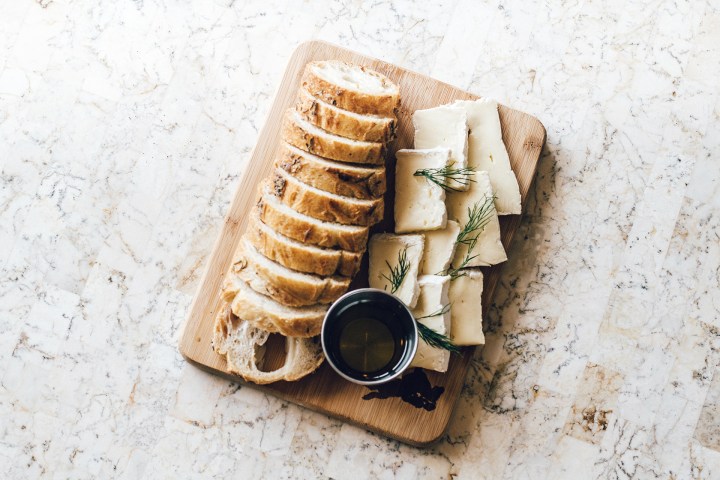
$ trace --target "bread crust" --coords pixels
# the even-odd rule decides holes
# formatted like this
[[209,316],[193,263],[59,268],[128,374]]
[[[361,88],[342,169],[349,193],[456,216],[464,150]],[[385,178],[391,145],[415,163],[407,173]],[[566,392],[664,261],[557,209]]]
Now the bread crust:
[[314,155],[283,143],[275,163],[276,167],[284,170],[302,182],[317,188],[334,194],[361,199],[370,199],[381,198],[386,191],[386,176],[384,167],[366,168],[350,167],[341,163],[318,160]]
[[261,220],[272,229],[281,234],[297,241],[326,248],[340,249],[357,252],[361,252],[366,249],[369,235],[369,228],[355,229],[351,231],[339,228],[333,228],[331,224],[319,224],[303,218],[307,215],[297,216],[291,216],[276,207],[272,201],[267,201],[263,195],[257,202],[255,207]]
[[400,102],[399,90],[395,84],[383,75],[365,67],[358,67],[366,73],[378,77],[385,85],[394,86],[395,93],[381,94],[369,94],[358,90],[348,89],[324,79],[316,70],[317,65],[328,62],[310,62],[305,68],[301,82],[302,86],[314,96],[330,104],[340,108],[362,114],[370,114],[386,116],[393,115]]
[[282,304],[289,306],[307,306],[315,304],[328,304],[333,302],[347,291],[351,279],[344,277],[318,277],[306,275],[299,275],[295,272],[290,272],[281,266],[269,262],[255,260],[262,254],[252,251],[253,247],[242,240],[234,256],[234,262],[224,282],[224,291],[238,290],[234,282],[244,281],[254,290],[275,300]]
[[297,243],[279,234],[273,235],[271,229],[260,221],[256,214],[251,216],[245,235],[247,239],[257,250],[268,258],[288,268],[302,272],[320,275],[340,275],[348,277],[352,277],[358,272],[363,253],[358,252],[351,252],[343,250],[320,249],[310,248],[306,245]]
[[328,305],[318,305],[302,307],[288,307],[296,310],[292,317],[284,314],[279,315],[257,302],[257,293],[253,294],[249,292],[250,288],[247,284],[244,288],[239,288],[234,297],[231,304],[232,313],[247,321],[257,328],[273,333],[279,333],[286,336],[300,337],[304,338],[314,336],[319,334]]
[[326,248],[337,248],[354,252],[363,252],[367,247],[367,243],[370,230],[368,227],[362,227],[351,231],[339,228],[333,228],[331,223],[318,224],[309,220],[304,219],[307,215],[292,216],[277,208],[273,201],[267,201],[263,195],[256,203],[255,207],[261,220],[268,226],[277,232],[299,242]]
[[395,138],[396,121],[395,117],[386,117],[370,115],[359,116],[351,114],[346,110],[340,109],[313,96],[305,88],[299,88],[295,108],[306,121],[324,130],[340,136],[357,140],[371,142],[388,143]]
[[292,108],[287,111],[283,124],[282,136],[285,141],[301,149],[319,156],[342,162],[362,164],[384,165],[386,149],[385,144],[374,142],[363,142],[359,143],[322,131],[322,135],[308,130],[307,126],[298,122],[296,111]]
[[272,193],[282,200],[284,204],[301,213],[323,221],[352,225],[370,226],[382,220],[384,212],[384,202],[382,198],[365,201],[342,197],[333,196],[322,191],[313,190],[281,169],[276,168],[271,179],[272,187]]
[[262,357],[257,352],[265,348],[264,345],[269,337],[269,333],[257,329],[235,315],[228,303],[224,302],[219,310],[214,323],[213,348],[219,354],[225,356],[228,371],[256,384],[266,384],[282,380],[293,381],[301,378],[313,372],[322,364],[324,357],[319,343],[316,338],[308,338],[286,337],[286,358],[284,364],[275,371],[261,371]]

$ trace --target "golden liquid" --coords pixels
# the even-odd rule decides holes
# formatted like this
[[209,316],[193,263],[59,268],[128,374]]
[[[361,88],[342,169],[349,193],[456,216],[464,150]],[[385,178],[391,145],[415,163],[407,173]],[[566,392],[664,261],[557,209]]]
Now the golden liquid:
[[388,365],[392,359],[395,352],[395,340],[390,329],[382,322],[372,317],[352,319],[342,330],[339,340],[340,354],[347,365],[357,371],[365,373],[374,372],[382,369]]

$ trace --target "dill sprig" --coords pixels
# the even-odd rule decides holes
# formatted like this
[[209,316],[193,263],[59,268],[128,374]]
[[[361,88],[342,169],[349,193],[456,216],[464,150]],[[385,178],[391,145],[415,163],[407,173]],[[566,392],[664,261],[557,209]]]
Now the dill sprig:
[[456,243],[460,244],[464,244],[468,246],[468,251],[474,249],[478,238],[492,218],[494,205],[495,196],[485,196],[484,200],[476,202],[472,207],[468,207],[468,220],[456,238]]
[[424,319],[446,314],[450,309],[450,304],[446,304],[448,305],[445,305],[440,309],[430,314],[424,316],[418,317],[416,317],[416,320]]
[[447,304],[440,309],[428,315],[417,317],[416,321],[420,338],[432,347],[447,350],[451,352],[459,354],[461,350],[445,335],[439,333],[425,325],[419,322],[419,320],[446,314],[450,310],[451,305]]
[[450,266],[444,273],[451,277],[451,281],[466,274],[462,270],[467,267],[468,263],[478,256],[478,254],[472,255],[474,249],[480,235],[492,218],[494,213],[494,202],[496,197],[494,196],[487,196],[481,201],[476,202],[472,207],[468,207],[468,220],[456,237],[456,243],[467,245],[467,250],[466,254],[458,267]]
[[464,258],[459,266],[455,268],[451,267],[446,270],[443,274],[450,276],[450,282],[460,277],[468,275],[465,270],[464,270],[469,262],[478,256],[478,254],[474,255],[470,255],[470,251],[468,251]]
[[458,355],[460,352],[460,348],[456,345],[445,335],[439,333],[427,326],[417,321],[418,336],[425,342],[432,347],[447,350]]
[[[473,167],[456,168],[451,164],[440,168],[435,168],[419,169],[414,172],[414,176],[422,176],[447,191],[459,192],[464,190],[471,182],[475,182],[471,175],[476,171]],[[460,185],[464,188],[453,186],[453,182],[458,185]]]
[[385,260],[390,271],[390,275],[382,274],[382,277],[386,279],[391,285],[391,293],[393,294],[397,292],[409,270],[410,265],[407,259],[407,252],[408,246],[398,253],[398,264],[394,267],[390,265],[389,261]]

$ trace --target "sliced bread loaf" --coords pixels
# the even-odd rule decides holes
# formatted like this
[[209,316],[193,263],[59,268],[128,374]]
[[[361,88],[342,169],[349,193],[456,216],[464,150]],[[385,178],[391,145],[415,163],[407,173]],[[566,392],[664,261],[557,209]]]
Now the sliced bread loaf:
[[342,109],[362,114],[370,114],[392,116],[399,103],[399,87],[385,76],[368,68],[335,60],[310,62],[306,67],[302,79],[302,86],[314,96]]
[[266,184],[262,196],[255,206],[261,220],[275,231],[285,236],[301,242],[327,248],[339,249],[358,252],[365,251],[368,239],[369,228],[364,226],[347,225],[319,220],[298,212],[282,203],[278,197],[271,193],[271,188]]
[[299,212],[324,221],[353,225],[370,226],[382,220],[384,212],[384,203],[382,198],[369,200],[356,199],[327,192],[301,182],[283,169],[276,168],[273,173],[272,181],[272,192],[290,207]]
[[241,239],[240,243],[234,257],[234,264],[225,280],[223,290],[228,292],[238,290],[234,283],[244,281],[257,292],[268,296],[285,305],[292,306],[302,306],[331,303],[346,292],[350,283],[350,279],[346,277],[323,277],[295,271],[271,260],[261,254],[245,239]]
[[298,92],[295,108],[306,121],[320,128],[336,135],[362,141],[387,143],[394,138],[396,121],[394,117],[360,114],[339,108],[311,95],[306,89],[301,88]]
[[384,165],[385,146],[383,143],[354,140],[330,133],[306,121],[297,110],[291,108],[287,111],[283,124],[283,139],[290,144],[314,154],[342,162],[378,165]]
[[260,221],[256,214],[251,214],[249,223],[245,235],[248,241],[261,253],[268,258],[288,268],[302,272],[320,275],[339,275],[351,277],[358,272],[363,253],[326,249],[301,243],[276,232]]
[[[251,323],[254,327],[262,329],[272,333],[280,333],[287,336],[308,337],[319,334],[321,325],[329,305],[317,305],[297,307],[286,306],[265,295],[256,292],[243,281],[232,284],[235,293],[230,304],[234,314]],[[223,294],[223,298],[231,296]]]
[[260,384],[266,384],[281,380],[293,381],[303,377],[316,370],[322,363],[324,359],[320,343],[317,338],[298,338],[289,336],[285,338],[285,359],[281,367],[273,371],[268,371],[264,368],[266,343],[271,333],[257,328],[233,314],[228,304],[224,302],[215,319],[213,342],[213,347],[216,352],[226,357],[227,367],[230,372],[242,376],[245,380]]
[[339,195],[362,199],[370,199],[382,197],[386,190],[385,166],[373,167],[366,167],[330,161],[304,151],[289,144],[283,143],[276,161],[275,166],[284,170],[304,183],[325,191]]

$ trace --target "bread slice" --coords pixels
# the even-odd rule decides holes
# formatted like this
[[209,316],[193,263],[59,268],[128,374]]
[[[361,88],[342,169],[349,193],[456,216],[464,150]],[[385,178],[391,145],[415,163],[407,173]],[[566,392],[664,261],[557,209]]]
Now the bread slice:
[[272,333],[279,333],[287,336],[310,337],[319,334],[322,322],[329,305],[315,305],[298,307],[286,306],[267,296],[253,290],[247,283],[241,281],[232,284],[233,292],[229,291],[223,292],[223,300],[232,297],[230,303],[232,312],[256,327]]
[[259,384],[266,384],[282,380],[289,381],[297,380],[313,372],[322,364],[324,357],[320,343],[317,338],[298,338],[289,336],[285,338],[285,348],[286,354],[283,366],[273,371],[264,371],[263,367],[265,351],[265,345],[271,333],[257,328],[233,314],[229,305],[224,303],[216,316],[212,343],[215,351],[226,358],[228,371],[241,376],[247,381]]
[[302,79],[302,86],[314,96],[330,104],[340,108],[362,114],[371,114],[387,116],[393,115],[395,110],[399,105],[399,87],[383,75],[366,67],[335,60],[309,62],[305,68]]
[[297,147],[314,154],[342,162],[377,165],[384,165],[384,157],[386,149],[383,143],[354,140],[333,134],[321,129],[305,120],[297,110],[291,108],[287,110],[283,124],[283,140]]
[[351,277],[358,272],[363,253],[359,252],[350,252],[342,250],[334,250],[321,248],[311,245],[304,244],[279,234],[260,221],[257,215],[251,214],[249,223],[245,235],[248,241],[261,253],[268,258],[288,268],[302,272],[320,275],[339,275]]
[[256,204],[256,209],[261,220],[272,229],[285,236],[303,243],[315,245],[321,247],[360,252],[366,250],[369,232],[369,228],[364,226],[347,225],[319,220],[296,211],[281,202],[279,198],[271,193],[271,189],[265,185],[262,196]]
[[320,128],[336,135],[361,141],[387,143],[395,138],[396,119],[391,116],[364,115],[336,107],[312,95],[302,87],[298,92],[295,108],[306,121]]
[[386,176],[384,167],[366,167],[330,161],[307,152],[283,142],[278,157],[275,162],[275,166],[284,170],[304,183],[325,191],[339,195],[361,199],[370,199],[382,197],[386,191]]
[[255,291],[270,297],[282,304],[290,306],[303,306],[332,303],[349,289],[350,279],[346,277],[324,277],[298,272],[287,268],[269,259],[258,252],[247,240],[242,238],[234,257],[234,263],[224,283],[223,289],[224,295],[238,290],[236,282],[245,282]]
[[327,192],[306,184],[300,181],[282,169],[276,168],[272,177],[272,192],[281,199],[283,203],[297,211],[320,220],[345,224],[367,226],[372,225],[382,220],[384,212],[384,203],[382,198],[369,200],[356,199]]

